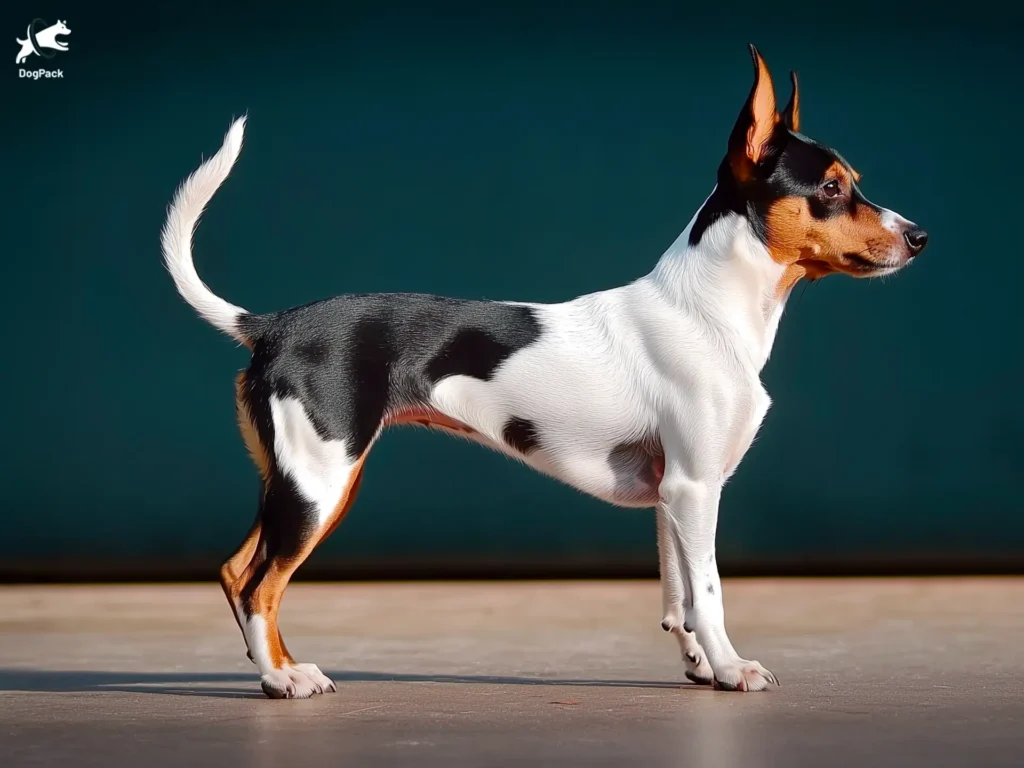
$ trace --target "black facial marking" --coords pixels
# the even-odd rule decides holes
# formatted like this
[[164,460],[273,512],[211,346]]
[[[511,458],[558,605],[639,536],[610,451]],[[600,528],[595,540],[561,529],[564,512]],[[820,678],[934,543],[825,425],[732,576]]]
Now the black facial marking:
[[764,159],[756,168],[755,177],[741,184],[734,178],[728,159],[724,159],[719,167],[716,188],[698,213],[689,235],[690,246],[698,244],[706,231],[716,222],[730,213],[736,213],[747,218],[755,234],[763,241],[768,241],[765,221],[772,203],[786,197],[802,197],[808,200],[810,214],[819,220],[855,211],[857,205],[865,204],[875,208],[863,196],[854,183],[850,195],[831,200],[823,198],[818,192],[827,171],[836,161],[848,169],[852,181],[853,174],[848,163],[835,151],[801,134],[790,131],[780,124],[772,138]]
[[669,621],[665,620],[661,624],[662,629],[667,632],[672,630],[672,625]]
[[534,423],[525,419],[514,417],[507,421],[502,430],[502,437],[507,444],[522,454],[529,454],[540,446],[536,427]]
[[[366,294],[342,296],[263,316],[246,316],[243,330],[253,342],[253,355],[246,383],[259,391],[251,393],[254,419],[262,419],[270,430],[269,405],[270,396],[298,398],[318,435],[325,440],[344,440],[353,461],[365,452],[389,412],[425,405],[436,382],[449,375],[465,375],[488,380],[508,357],[535,342],[541,336],[541,327],[531,307],[494,302],[472,301],[417,294]],[[273,447],[273,436],[259,432],[264,445]]]
[[709,583],[707,587],[707,592],[710,596],[715,594],[714,586],[713,585]]

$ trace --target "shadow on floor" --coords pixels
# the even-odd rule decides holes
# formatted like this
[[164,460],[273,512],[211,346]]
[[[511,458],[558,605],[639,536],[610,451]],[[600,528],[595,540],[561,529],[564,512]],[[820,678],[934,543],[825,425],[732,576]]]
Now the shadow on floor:
[[[0,692],[123,692],[225,698],[264,698],[259,686],[256,672],[254,667],[252,673],[140,673],[105,671],[0,669]],[[339,684],[357,682],[401,682],[542,686],[573,686],[657,689],[700,688],[687,682],[585,679],[472,675],[441,675],[396,673],[365,671],[335,671],[325,670],[326,674]]]

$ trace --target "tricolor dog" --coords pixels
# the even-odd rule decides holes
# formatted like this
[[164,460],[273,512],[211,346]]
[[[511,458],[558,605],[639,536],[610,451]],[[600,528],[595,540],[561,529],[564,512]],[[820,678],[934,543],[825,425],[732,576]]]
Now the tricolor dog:
[[312,663],[298,663],[285,646],[277,624],[280,601],[289,579],[316,546],[333,532],[355,500],[369,452],[386,427],[415,424],[462,436],[507,454],[587,494],[621,507],[656,508],[665,630],[677,636],[689,679],[728,690],[755,691],[777,682],[770,670],[739,655],[727,635],[715,545],[720,493],[753,441],[770,403],[760,379],[787,299],[798,282],[837,273],[858,277],[886,276],[907,265],[927,243],[927,234],[914,223],[871,202],[861,192],[858,173],[838,153],[800,134],[800,105],[795,74],[791,99],[780,113],[766,62],[751,45],[755,81],[730,136],[712,193],[649,273],[629,284],[555,304],[465,300],[428,295],[392,293],[345,295],[270,314],[255,315],[216,296],[197,276],[191,252],[192,233],[204,208],[228,175],[242,147],[244,117],[231,126],[220,149],[177,189],[162,235],[163,256],[179,292],[201,317],[251,350],[251,363],[236,379],[237,415],[243,437],[263,481],[256,521],[238,551],[222,566],[221,581],[268,697],[301,698],[336,688]]

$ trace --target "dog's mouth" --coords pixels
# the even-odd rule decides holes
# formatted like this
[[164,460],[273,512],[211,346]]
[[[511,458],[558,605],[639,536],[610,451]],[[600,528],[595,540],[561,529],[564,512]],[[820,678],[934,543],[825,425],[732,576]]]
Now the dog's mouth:
[[844,254],[845,265],[850,274],[866,277],[879,276],[892,273],[903,267],[905,263],[895,259],[888,259],[882,263],[874,261],[855,253]]

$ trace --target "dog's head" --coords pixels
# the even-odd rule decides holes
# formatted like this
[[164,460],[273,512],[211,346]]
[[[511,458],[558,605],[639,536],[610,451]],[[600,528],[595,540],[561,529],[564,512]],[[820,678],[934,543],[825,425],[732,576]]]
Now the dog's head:
[[705,215],[705,225],[712,223],[715,212],[734,211],[748,218],[751,228],[777,263],[786,266],[790,284],[803,277],[814,279],[837,272],[859,277],[883,276],[902,268],[922,251],[929,236],[914,223],[867,200],[859,187],[860,175],[837,152],[800,134],[800,101],[796,74],[791,72],[792,96],[780,113],[769,69],[754,46],[750,46],[754,67],[754,84],[731,133],[727,153],[720,167],[716,195],[720,198]]
[[63,20],[59,20],[54,26],[55,32],[55,36],[60,35],[67,35],[71,33],[71,31]]

